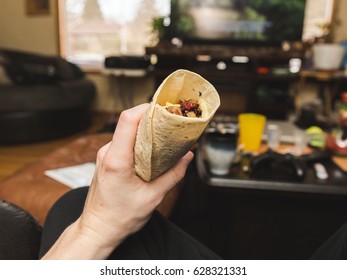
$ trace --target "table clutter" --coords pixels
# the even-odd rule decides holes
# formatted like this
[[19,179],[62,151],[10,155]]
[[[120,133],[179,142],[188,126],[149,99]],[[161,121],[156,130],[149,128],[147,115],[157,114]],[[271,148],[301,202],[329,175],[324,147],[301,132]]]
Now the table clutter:
[[211,186],[264,189],[314,193],[347,194],[347,158],[330,148],[327,143],[331,132],[324,131],[318,127],[311,127],[304,130],[287,121],[280,121],[266,120],[262,130],[261,144],[258,148],[250,150],[244,149],[244,141],[240,135],[240,118],[235,118],[224,116],[217,116],[210,124],[202,138],[198,147],[197,158],[198,171],[201,178]]

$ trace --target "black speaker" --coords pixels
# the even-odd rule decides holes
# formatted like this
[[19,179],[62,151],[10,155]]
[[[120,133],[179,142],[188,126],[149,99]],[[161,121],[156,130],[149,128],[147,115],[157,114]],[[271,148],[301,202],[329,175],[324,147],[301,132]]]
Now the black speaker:
[[150,58],[149,56],[145,55],[143,56],[114,56],[106,57],[105,60],[105,66],[106,68],[115,69],[147,69],[151,65]]

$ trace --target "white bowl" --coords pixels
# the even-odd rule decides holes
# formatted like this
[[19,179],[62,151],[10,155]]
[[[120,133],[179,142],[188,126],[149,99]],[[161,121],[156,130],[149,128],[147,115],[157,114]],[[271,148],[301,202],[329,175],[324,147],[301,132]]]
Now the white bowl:
[[340,68],[344,54],[345,50],[341,45],[337,44],[317,44],[313,46],[313,65],[315,69],[322,70],[336,70]]

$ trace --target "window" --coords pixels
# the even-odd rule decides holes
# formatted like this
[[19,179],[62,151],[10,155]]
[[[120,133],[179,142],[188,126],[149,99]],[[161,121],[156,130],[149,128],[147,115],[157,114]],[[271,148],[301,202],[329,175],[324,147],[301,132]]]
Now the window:
[[332,19],[333,12],[334,6],[334,0],[306,0],[306,6],[304,26],[303,33],[303,41],[312,41],[316,38],[318,38],[326,36],[325,32],[327,32],[326,27],[331,23]]
[[100,67],[103,63],[105,57],[113,55],[143,55],[145,51],[145,46],[149,46],[156,43],[151,24],[153,18],[160,16],[165,16],[169,15],[170,9],[170,0],[128,0],[124,1],[118,0],[59,0],[60,45],[61,54],[69,60],[82,66]]

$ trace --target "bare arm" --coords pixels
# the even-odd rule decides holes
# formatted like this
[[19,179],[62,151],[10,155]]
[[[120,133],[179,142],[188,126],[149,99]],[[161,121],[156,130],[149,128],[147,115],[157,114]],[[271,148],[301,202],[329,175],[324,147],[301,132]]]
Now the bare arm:
[[105,259],[126,237],[142,228],[149,219],[152,213],[169,191],[182,179],[193,156],[191,152],[187,153],[177,164],[155,180],[146,182],[137,176],[134,169],[133,152],[138,124],[149,104],[143,104],[123,112],[120,117],[111,142],[100,149],[97,156],[96,168],[84,209],[79,219],[67,228],[48,252],[42,259]]

